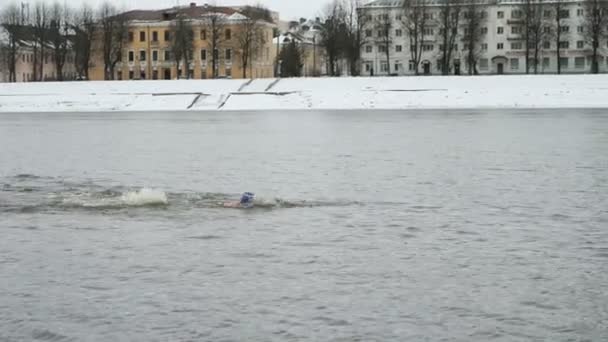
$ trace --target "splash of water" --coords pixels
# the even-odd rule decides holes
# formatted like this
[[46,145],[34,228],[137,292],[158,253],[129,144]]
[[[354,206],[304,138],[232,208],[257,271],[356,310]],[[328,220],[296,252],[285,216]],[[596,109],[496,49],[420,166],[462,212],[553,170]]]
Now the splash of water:
[[169,202],[166,193],[162,191],[146,188],[136,191],[130,191],[122,195],[121,199],[123,203],[129,206],[139,206],[162,205],[167,205]]

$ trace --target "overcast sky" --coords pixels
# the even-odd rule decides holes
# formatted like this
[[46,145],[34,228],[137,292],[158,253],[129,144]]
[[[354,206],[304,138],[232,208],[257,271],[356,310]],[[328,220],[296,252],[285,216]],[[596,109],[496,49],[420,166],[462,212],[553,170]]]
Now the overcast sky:
[[[318,16],[324,6],[330,0],[214,0],[219,5],[243,5],[260,3],[268,7],[272,10],[279,12],[282,20],[289,20],[304,17],[310,18]],[[191,2],[196,2],[198,6],[207,3],[213,3],[213,0],[200,1],[192,0],[193,1],[185,0],[110,0],[113,4],[130,9],[140,8],[141,9],[162,8],[171,7],[177,5],[185,5]],[[102,0],[69,0],[68,3],[75,5],[85,2],[96,6],[102,2]],[[26,2],[35,3],[35,0],[20,0]],[[45,0],[52,3],[55,0]]]

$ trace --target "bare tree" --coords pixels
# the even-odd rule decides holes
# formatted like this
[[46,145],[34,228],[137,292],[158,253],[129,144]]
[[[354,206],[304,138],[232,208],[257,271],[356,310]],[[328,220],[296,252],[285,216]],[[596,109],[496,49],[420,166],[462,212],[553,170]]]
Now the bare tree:
[[480,44],[484,35],[483,28],[487,18],[486,6],[481,4],[474,0],[468,1],[468,3],[464,9],[463,17],[464,25],[464,35],[463,39],[466,56],[467,67],[469,75],[474,75],[478,74],[477,67],[477,62],[481,53]]
[[220,57],[219,52],[222,45],[225,42],[226,38],[225,32],[227,24],[227,20],[226,16],[218,7],[210,6],[209,8],[209,12],[205,14],[203,18],[205,31],[208,39],[210,42],[212,52],[211,55],[212,77],[216,79],[219,75],[219,67]]
[[421,60],[424,42],[425,28],[427,27],[429,19],[428,15],[427,7],[423,0],[404,0],[403,17],[402,15],[403,20],[402,25],[406,28],[410,43],[410,56],[416,75],[419,75],[419,65]]
[[358,76],[360,73],[360,68],[361,50],[366,43],[366,41],[363,34],[366,23],[366,16],[363,15],[363,12],[358,10],[361,5],[360,0],[344,0],[342,5],[344,18],[341,20],[344,24],[345,28],[344,33],[343,50],[344,54],[348,61],[351,76]]
[[327,58],[328,68],[328,72],[330,76],[337,76],[337,63],[342,51],[341,48],[343,28],[341,18],[343,18],[342,7],[338,0],[335,0],[326,6],[324,11],[322,20],[321,40],[320,45],[325,49]]
[[[252,57],[257,50],[266,43],[264,32],[265,24],[273,21],[269,10],[261,5],[255,6],[246,6],[241,10],[241,14],[245,17],[240,23],[241,31],[237,38],[237,42],[241,53],[242,77],[247,78],[247,69],[252,62]],[[252,76],[250,72],[250,77]]]
[[[170,29],[171,45],[171,50],[173,58],[176,64],[178,78],[185,64],[187,69],[191,61],[189,56],[192,56],[194,47],[193,44],[193,34],[191,21],[186,17],[185,13],[179,13],[173,21],[172,21]],[[186,76],[190,79],[190,73],[186,71]]]
[[75,33],[74,41],[75,63],[76,70],[78,75],[88,80],[89,78],[89,67],[91,56],[92,45],[96,32],[97,32],[94,12],[91,7],[84,3],[75,17],[75,22],[73,26]]
[[394,24],[393,20],[391,17],[391,13],[390,9],[385,9],[381,14],[376,17],[374,25],[377,31],[377,40],[384,53],[386,59],[387,67],[387,74],[391,75],[390,74],[391,69],[390,66],[390,50],[392,46],[393,42],[393,38],[392,31]]
[[49,21],[50,12],[45,2],[37,2],[34,9],[33,26],[34,37],[33,54],[34,58],[33,69],[33,79],[39,81],[43,80],[45,62],[48,57],[45,51],[48,36],[50,20]]
[[564,12],[567,10],[566,0],[554,0],[547,5],[550,6],[551,19],[553,24],[547,26],[550,27],[550,33],[554,39],[556,45],[555,47],[557,62],[557,73],[561,75],[561,67],[562,69],[561,58],[562,47],[561,45],[562,39],[567,38],[567,32],[564,32],[562,28],[566,26],[565,21],[567,17]]
[[608,31],[608,3],[604,0],[585,0],[583,4],[584,12],[584,36],[587,43],[591,45],[592,49],[591,60],[592,58],[591,73],[595,74],[599,73],[598,51],[602,40],[606,35]]
[[461,0],[454,0],[450,1],[446,1],[440,6],[439,13],[439,35],[442,42],[440,51],[441,55],[442,73],[444,75],[449,75],[451,68],[451,61],[453,52],[456,47],[456,44],[462,8]]
[[104,2],[101,6],[99,14],[99,19],[102,32],[103,57],[104,63],[104,80],[114,80],[115,76],[114,72],[116,65],[122,58],[122,53],[128,37],[128,20],[124,15],[120,15],[115,7],[110,2]]
[[19,41],[22,34],[23,25],[23,17],[18,5],[11,3],[3,9],[0,19],[1,27],[5,29],[8,36],[7,43],[4,54],[5,64],[7,67],[9,76],[8,79],[9,82],[16,82],[16,66],[19,50]]
[[68,52],[71,47],[70,35],[70,31],[72,17],[70,8],[55,1],[50,12],[50,21],[49,40],[51,44],[52,52],[56,70],[56,79],[59,81],[64,81],[63,70]]
[[543,42],[547,39],[552,25],[544,15],[543,13],[548,4],[541,0],[523,0],[523,3],[514,10],[514,18],[522,20],[522,36],[525,46],[525,64],[526,72],[528,75],[533,67],[534,73],[538,73],[539,57]]

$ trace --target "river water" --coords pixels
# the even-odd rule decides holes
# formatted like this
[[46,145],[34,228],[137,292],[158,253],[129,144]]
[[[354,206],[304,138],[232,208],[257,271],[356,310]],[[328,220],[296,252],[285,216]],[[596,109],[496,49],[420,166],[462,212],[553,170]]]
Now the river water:
[[[0,341],[604,341],[608,340],[608,112],[599,110],[363,112],[151,113],[0,114]],[[257,193],[256,208],[250,210],[222,209],[221,202],[237,199],[243,190]]]

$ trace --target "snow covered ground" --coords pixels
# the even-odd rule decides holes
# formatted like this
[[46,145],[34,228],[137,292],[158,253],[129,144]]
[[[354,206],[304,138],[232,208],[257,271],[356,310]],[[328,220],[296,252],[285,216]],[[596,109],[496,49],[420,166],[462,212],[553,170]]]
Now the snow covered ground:
[[115,111],[147,111],[268,110],[339,109],[398,109],[477,108],[608,108],[608,75],[552,75],[546,76],[415,77],[261,79],[255,80],[200,80],[154,81],[81,82],[0,84],[0,112]]

